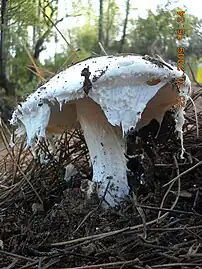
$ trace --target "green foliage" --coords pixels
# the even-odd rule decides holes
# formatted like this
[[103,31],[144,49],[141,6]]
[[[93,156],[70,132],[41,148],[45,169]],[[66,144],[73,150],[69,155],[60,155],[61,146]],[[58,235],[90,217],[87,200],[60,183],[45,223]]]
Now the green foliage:
[[106,49],[108,49],[111,44],[111,42],[115,39],[118,34],[120,30],[119,28],[120,24],[119,23],[120,19],[119,8],[117,5],[115,0],[109,0],[104,2],[104,9],[103,24],[103,28],[104,42],[103,44]]
[[[50,21],[57,22],[58,9],[56,0],[9,0],[8,16],[7,37],[5,44],[8,54],[9,79],[18,85],[17,94],[21,96],[31,91],[36,88],[39,82],[38,78],[34,76],[30,79],[30,72],[28,68],[31,62],[25,49],[25,46],[34,58],[37,43],[42,38],[42,43],[39,47],[39,55],[43,48],[43,43],[49,41],[54,34],[54,27]],[[134,16],[130,16],[126,33],[126,39],[124,43],[124,53],[150,54],[158,54],[167,60],[177,61],[177,47],[181,46],[185,47],[186,72],[188,70],[187,61],[190,61],[195,67],[197,58],[201,57],[202,51],[202,30],[201,32],[202,21],[190,14],[186,10],[184,26],[185,34],[183,41],[177,41],[177,30],[180,27],[177,21],[177,9],[170,10],[168,6],[164,8],[158,7],[155,13],[148,9],[147,18],[130,19]],[[72,9],[70,13],[78,15],[77,20],[77,24],[70,32],[70,43],[75,49],[79,49],[77,53],[78,59],[73,55],[70,47],[66,45],[62,53],[58,53],[51,58],[46,60],[43,66],[40,62],[40,57],[35,59],[37,66],[47,69],[54,73],[63,68],[65,68],[73,62],[84,59],[95,54],[100,54],[100,48],[98,44],[99,10],[99,0],[96,7],[94,1],[90,0],[71,0],[68,4]],[[116,0],[105,0],[103,3],[103,46],[108,54],[117,53],[119,49],[123,29],[124,17],[124,10],[119,7]],[[43,73],[46,79],[51,74]],[[130,12],[135,12],[131,6]]]
[[38,0],[31,0],[33,1],[25,0],[11,0],[13,1],[9,1],[9,5],[8,16],[11,22],[11,24],[15,24],[15,23],[19,24],[23,27],[34,25],[39,23],[39,20],[37,12]]
[[96,51],[98,44],[98,36],[97,25],[95,21],[92,23],[87,23],[81,27],[77,27],[72,30],[72,34],[73,38],[72,39],[72,43],[74,46],[75,47],[80,49],[80,52],[78,52],[79,57],[83,58],[82,59],[87,57],[90,56],[92,51]]
[[26,51],[27,49],[38,66],[41,66],[38,57],[44,48],[43,44],[48,41],[53,35],[53,23],[57,23],[57,0],[10,0],[8,3],[8,8],[6,11],[7,25],[4,26],[6,35],[4,36],[3,45],[6,49],[3,54],[7,54],[6,58],[7,58],[6,66],[3,67],[7,69],[9,78],[14,84],[18,85],[16,91],[17,95],[24,95],[24,92],[29,92],[38,82],[38,78],[30,74],[32,74],[28,69],[32,63]]
[[[142,54],[154,54],[156,53],[161,55],[165,58],[176,62],[177,48],[178,46],[182,45],[188,49],[188,41],[191,36],[192,35],[197,23],[197,18],[189,14],[185,14],[185,22],[180,24],[177,20],[178,16],[177,11],[181,9],[167,10],[158,7],[156,14],[149,10],[148,15],[146,19],[139,18],[139,19],[133,22],[133,30],[130,35],[130,39],[132,40],[130,50]],[[177,29],[184,29],[185,31],[184,40],[180,42],[177,39]]]

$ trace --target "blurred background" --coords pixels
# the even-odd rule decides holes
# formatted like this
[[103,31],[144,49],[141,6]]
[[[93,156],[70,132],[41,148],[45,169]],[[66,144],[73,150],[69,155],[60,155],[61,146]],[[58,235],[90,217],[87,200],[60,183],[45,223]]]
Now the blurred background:
[[[1,0],[0,69],[0,107],[3,118],[8,118],[12,107],[19,101],[56,73],[72,64],[91,56],[120,53],[129,53],[159,55],[165,60],[173,63],[177,63],[177,47],[184,47],[185,72],[191,76],[189,63],[193,72],[197,75],[197,67],[202,56],[202,17],[197,0],[172,1],[160,0],[79,0]],[[183,29],[184,33],[178,38],[178,29]],[[178,11],[185,11],[184,15],[177,15]]]

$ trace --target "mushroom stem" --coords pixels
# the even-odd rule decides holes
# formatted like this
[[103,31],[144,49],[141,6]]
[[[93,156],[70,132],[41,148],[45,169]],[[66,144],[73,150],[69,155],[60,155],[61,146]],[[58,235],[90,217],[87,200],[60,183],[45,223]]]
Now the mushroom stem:
[[86,98],[77,100],[76,104],[77,106],[77,116],[84,133],[85,140],[88,147],[93,169],[93,183],[95,184],[98,195],[101,199],[104,195],[105,207],[107,204],[113,207],[118,204],[123,197],[128,194],[129,189],[128,184],[126,170],[126,159],[124,155],[124,141],[122,137],[122,131],[120,127],[115,127],[110,124],[100,106],[91,99],[87,97]]

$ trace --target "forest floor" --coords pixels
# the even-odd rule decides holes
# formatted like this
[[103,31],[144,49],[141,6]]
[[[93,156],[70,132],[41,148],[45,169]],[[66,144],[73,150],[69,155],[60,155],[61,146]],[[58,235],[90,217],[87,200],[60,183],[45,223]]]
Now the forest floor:
[[[48,150],[47,143],[43,143],[39,146],[47,155],[47,164],[41,164],[39,158],[35,159],[31,157],[31,152],[24,149],[24,143],[18,143],[15,152],[5,150],[1,152],[0,173],[0,268],[7,269],[13,268],[18,269],[34,268],[41,269],[51,268],[58,269],[102,268],[171,269],[202,269],[202,135],[202,118],[198,112],[199,130],[199,137],[196,136],[196,122],[193,111],[189,109],[188,117],[184,132],[185,159],[180,159],[181,146],[174,133],[173,122],[169,122],[169,117],[165,119],[158,139],[149,138],[148,142],[154,156],[151,161],[150,152],[145,151],[145,158],[142,164],[144,171],[144,182],[137,181],[134,176],[131,183],[135,190],[121,203],[119,208],[103,211],[101,202],[95,197],[90,200],[86,200],[85,191],[86,182],[92,177],[88,165],[88,158],[87,149],[81,132],[76,129],[69,134],[63,134],[57,141],[56,151],[52,153]],[[65,168],[70,162],[76,167],[78,172],[68,181],[64,179]]]

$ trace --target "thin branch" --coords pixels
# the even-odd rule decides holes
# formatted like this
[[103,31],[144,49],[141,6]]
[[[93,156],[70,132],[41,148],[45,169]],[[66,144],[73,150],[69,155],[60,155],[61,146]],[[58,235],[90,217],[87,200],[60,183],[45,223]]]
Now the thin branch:
[[44,11],[42,7],[41,8],[41,4],[40,6],[41,10],[43,14],[50,22],[55,28],[61,36],[66,43],[71,49],[73,53],[77,58],[78,60],[79,58],[77,54],[76,51],[71,44],[70,44],[62,33],[57,26],[56,23],[53,22],[47,15]]
[[40,71],[37,66],[34,60],[34,59],[27,48],[25,47],[27,46],[23,45],[24,48],[28,55],[28,56],[34,67],[38,76],[42,82],[45,82],[45,80],[41,75]]
[[99,44],[99,45],[102,52],[107,56],[108,56],[108,55],[101,43],[100,41]]
[[181,177],[185,175],[193,170],[199,166],[202,165],[202,161],[200,161],[200,162],[188,169],[177,176],[170,181],[163,185],[163,187],[165,187],[169,185],[170,184],[171,184],[177,180]]

